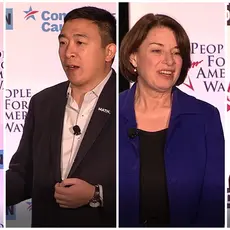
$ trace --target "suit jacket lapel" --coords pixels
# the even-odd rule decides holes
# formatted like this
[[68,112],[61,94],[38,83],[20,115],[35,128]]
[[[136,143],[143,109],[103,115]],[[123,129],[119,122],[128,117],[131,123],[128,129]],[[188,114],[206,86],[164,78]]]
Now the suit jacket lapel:
[[179,89],[180,88],[174,87],[172,93],[173,93],[172,108],[170,119],[168,132],[167,139],[167,146],[173,138],[173,134],[174,136],[176,132],[175,131],[180,128],[181,117],[184,115],[188,115],[200,113],[199,106],[197,108],[197,104],[195,100],[195,104],[194,101],[193,97],[189,96]]
[[[127,136],[128,134],[129,129],[134,128],[132,129],[137,129],[137,125],[136,120],[134,106],[134,100],[136,88],[136,82],[129,90],[128,94],[124,103],[120,104],[122,105],[119,104],[119,114],[125,118],[125,124],[127,132]],[[129,138],[129,140],[133,147],[137,156],[139,156],[139,138]]]
[[113,71],[111,76],[107,83],[106,84],[99,97],[98,101],[96,105],[90,121],[83,139],[79,149],[76,157],[69,174],[68,177],[71,177],[76,169],[83,159],[96,140],[98,136],[102,130],[107,121],[110,119],[112,113],[116,113],[116,76],[115,71]]
[[[185,144],[178,142],[181,136],[181,132],[179,131],[183,125],[183,116],[186,116],[194,114],[200,113],[200,109],[198,103],[192,97],[187,95],[181,91],[176,87],[174,87],[173,92],[172,110],[171,113],[165,149],[165,168],[167,177],[167,181],[170,211],[172,218],[176,212],[177,214],[178,204],[178,199],[175,195],[180,193],[181,188],[182,187],[178,185],[181,177],[178,177],[177,170],[175,170],[175,166],[177,162],[175,155],[178,156],[178,155],[175,151],[174,146],[180,144]],[[177,185],[172,181],[177,181],[178,179]],[[186,130],[189,132],[191,130]],[[181,153],[184,154],[186,153]]]
[[56,90],[53,99],[53,103],[50,115],[51,128],[50,132],[51,138],[50,144],[51,152],[51,166],[50,171],[51,169],[54,173],[54,177],[56,182],[60,182],[61,180],[61,147],[62,139],[63,125],[65,110],[66,105],[67,101],[67,97],[66,95],[69,82],[65,82],[64,84],[60,85],[59,84],[59,89]]

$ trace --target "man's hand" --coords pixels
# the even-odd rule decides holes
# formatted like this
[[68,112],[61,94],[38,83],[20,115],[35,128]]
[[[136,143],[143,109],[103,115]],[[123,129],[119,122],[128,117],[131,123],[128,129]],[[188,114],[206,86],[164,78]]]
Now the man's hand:
[[54,196],[56,200],[60,207],[65,208],[76,208],[80,207],[89,203],[89,202],[93,197],[95,191],[95,187],[85,181],[81,180],[77,178],[67,178],[60,183],[56,183]]

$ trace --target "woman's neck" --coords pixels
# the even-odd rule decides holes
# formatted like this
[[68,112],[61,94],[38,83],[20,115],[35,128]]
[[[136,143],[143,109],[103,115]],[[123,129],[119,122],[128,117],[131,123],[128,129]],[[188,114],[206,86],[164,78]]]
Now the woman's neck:
[[141,84],[137,83],[135,97],[135,105],[142,110],[142,109],[146,111],[150,110],[152,111],[157,109],[166,108],[171,108],[172,100],[172,98],[171,89],[167,91],[163,92],[151,89],[152,88],[143,87]]

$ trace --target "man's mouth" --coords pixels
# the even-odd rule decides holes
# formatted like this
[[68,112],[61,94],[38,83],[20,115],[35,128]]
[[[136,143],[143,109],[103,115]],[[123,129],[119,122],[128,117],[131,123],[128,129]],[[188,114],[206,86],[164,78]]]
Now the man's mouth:
[[66,67],[68,70],[72,70],[77,69],[80,67],[76,65],[66,65]]

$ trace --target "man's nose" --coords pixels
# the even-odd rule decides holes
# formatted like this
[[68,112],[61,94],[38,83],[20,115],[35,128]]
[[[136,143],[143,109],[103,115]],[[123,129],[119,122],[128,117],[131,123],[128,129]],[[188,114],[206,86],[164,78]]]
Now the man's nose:
[[66,50],[65,54],[67,58],[72,58],[76,56],[76,48],[74,44],[70,43],[69,43],[66,49]]

